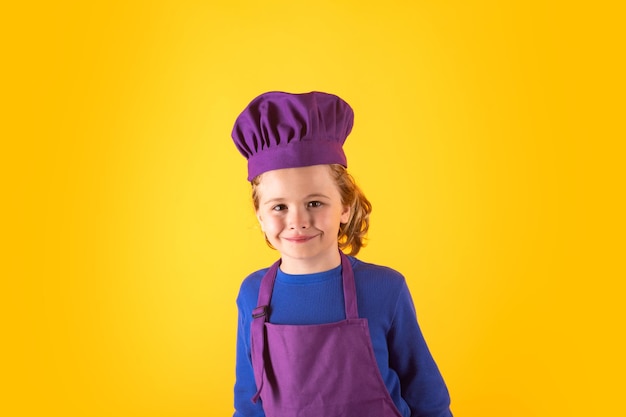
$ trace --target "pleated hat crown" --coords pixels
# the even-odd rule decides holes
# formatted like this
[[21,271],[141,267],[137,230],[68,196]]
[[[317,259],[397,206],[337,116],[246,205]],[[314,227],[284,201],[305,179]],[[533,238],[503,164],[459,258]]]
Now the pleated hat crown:
[[343,149],[343,145],[353,126],[354,115],[351,107],[338,96],[321,92],[313,92],[298,94],[279,92],[267,92],[255,98],[236,119],[232,133],[232,137],[238,150],[248,161],[248,181],[265,172],[277,169],[302,167],[325,164],[340,164],[347,168],[347,160]]

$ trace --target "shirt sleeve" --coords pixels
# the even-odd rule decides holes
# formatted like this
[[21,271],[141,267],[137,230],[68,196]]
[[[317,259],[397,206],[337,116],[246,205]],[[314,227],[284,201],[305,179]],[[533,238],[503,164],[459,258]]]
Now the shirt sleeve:
[[252,398],[256,393],[257,389],[252,366],[250,341],[251,307],[247,306],[241,293],[243,286],[237,301],[238,307],[238,324],[237,337],[236,360],[236,380],[234,388],[234,403],[235,411],[233,417],[265,417],[260,398],[256,403],[252,403]]
[[449,392],[428,347],[418,324],[414,305],[408,288],[405,281],[397,301],[396,308],[388,338],[390,361],[390,366],[399,375],[401,388],[401,395],[410,407],[412,417],[451,417]]

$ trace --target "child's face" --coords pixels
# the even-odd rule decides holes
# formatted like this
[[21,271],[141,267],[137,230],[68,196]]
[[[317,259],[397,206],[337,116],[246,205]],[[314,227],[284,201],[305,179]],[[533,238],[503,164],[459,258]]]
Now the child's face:
[[281,267],[285,272],[298,273],[320,272],[337,266],[339,261],[338,243],[337,239],[340,223],[346,223],[349,219],[350,209],[342,205],[339,191],[331,175],[328,165],[316,165],[307,167],[282,169],[270,171],[263,174],[257,188],[259,199],[259,206],[257,216],[262,229],[270,243],[280,252],[282,261]]

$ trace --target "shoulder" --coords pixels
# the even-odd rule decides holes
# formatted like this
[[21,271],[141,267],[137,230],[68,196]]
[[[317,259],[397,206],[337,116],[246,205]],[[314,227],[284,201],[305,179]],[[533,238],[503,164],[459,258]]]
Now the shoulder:
[[242,281],[237,299],[237,303],[240,309],[252,311],[256,306],[260,286],[262,279],[269,268],[265,268],[256,271],[250,274]]
[[394,269],[385,266],[364,262],[357,259],[351,259],[354,273],[360,316],[368,318],[371,332],[381,331],[385,334],[393,325],[399,304],[411,303],[411,298],[405,278],[401,273]]
[[389,267],[366,262],[353,257],[349,257],[355,275],[366,279],[386,280],[390,283],[395,283],[400,284],[405,282],[404,276],[396,270]]
[[374,292],[380,292],[389,295],[395,294],[396,296],[406,289],[406,281],[404,276],[396,270],[389,267],[366,262],[353,257],[349,257],[352,265],[356,284],[363,289],[368,289]]
[[240,288],[240,292],[243,292],[255,289],[256,288],[258,292],[259,285],[262,279],[269,269],[269,268],[264,268],[256,271],[248,275],[242,282]]

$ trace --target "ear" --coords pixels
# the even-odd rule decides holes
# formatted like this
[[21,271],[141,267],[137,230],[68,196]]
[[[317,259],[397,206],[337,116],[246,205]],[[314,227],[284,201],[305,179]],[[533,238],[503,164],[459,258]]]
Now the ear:
[[349,206],[344,206],[342,211],[341,213],[340,222],[341,224],[345,224],[349,222],[351,215],[351,207]]
[[258,211],[257,210],[256,216],[262,231],[265,232],[264,227],[263,221],[262,217]]

